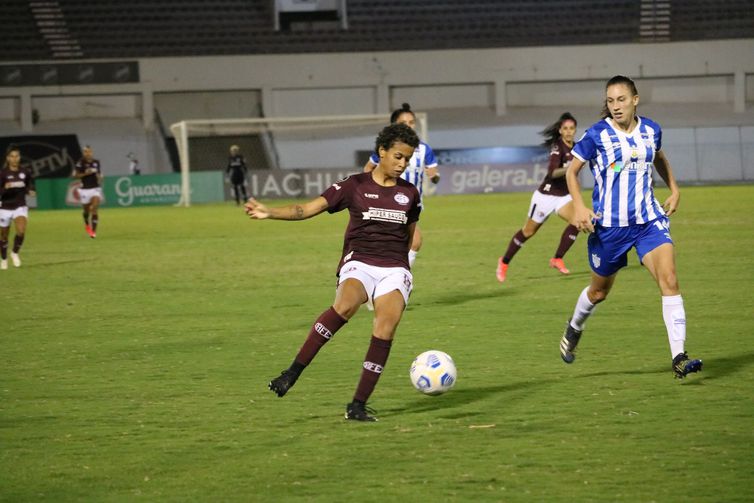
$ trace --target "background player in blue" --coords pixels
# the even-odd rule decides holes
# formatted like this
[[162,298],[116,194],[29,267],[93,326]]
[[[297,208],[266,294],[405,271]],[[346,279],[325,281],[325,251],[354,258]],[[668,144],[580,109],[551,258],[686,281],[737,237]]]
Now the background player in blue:
[[[440,178],[437,161],[433,151],[429,145],[421,140],[418,148],[416,148],[408,166],[404,172],[401,178],[415,185],[421,196],[423,192],[425,174],[432,183],[438,183]],[[404,124],[416,130],[416,117],[408,103],[403,103],[401,108],[393,111],[390,118],[391,124]],[[413,267],[417,255],[423,243],[423,238],[418,224],[415,230],[414,239],[409,254],[409,265]],[[371,155],[364,168],[364,172],[370,172],[376,167],[380,159],[376,152]]]
[[35,186],[31,170],[21,166],[21,156],[19,148],[11,145],[7,151],[4,165],[0,172],[0,269],[4,270],[8,268],[7,259],[7,252],[11,221],[15,222],[15,236],[11,254],[11,259],[15,267],[21,267],[21,262],[19,253],[24,240],[28,217],[28,207],[26,203],[26,195],[35,195]]
[[338,284],[334,303],[317,318],[291,366],[269,383],[269,389],[280,397],[285,395],[325,343],[357,312],[361,305],[371,300],[374,307],[373,335],[364,361],[361,377],[351,403],[346,405],[345,419],[362,421],[377,421],[365,404],[373,391],[387,361],[394,335],[408,301],[413,282],[407,256],[420,212],[420,197],[416,187],[400,178],[420,141],[412,128],[402,124],[394,124],[384,128],[376,139],[376,150],[379,154],[378,166],[371,172],[355,175],[335,183],[320,196],[306,203],[277,208],[268,208],[252,198],[245,205],[246,213],[253,219],[303,220],[327,211],[334,213],[348,208],[350,216],[338,269]]
[[[572,200],[566,183],[565,174],[572,159],[571,151],[576,131],[577,121],[570,113],[566,112],[554,123],[541,132],[545,139],[543,146],[550,148],[550,154],[547,174],[538,188],[532,195],[527,220],[524,226],[514,234],[504,255],[498,259],[496,274],[498,281],[505,282],[509,263],[527,240],[533,236],[552,213],[556,213],[569,223],[572,216]],[[579,232],[574,225],[568,224],[562,233],[560,243],[553,257],[548,264],[563,274],[570,274],[563,261],[563,257],[575,242]]]
[[[615,76],[607,82],[603,119],[589,128],[572,150],[574,158],[566,176],[574,207],[573,223],[581,231],[589,232],[588,251],[592,274],[590,285],[580,293],[573,315],[566,326],[560,345],[561,358],[568,364],[575,360],[574,352],[581,336],[585,323],[597,304],[605,300],[613,285],[618,271],[627,264],[627,252],[635,247],[641,262],[656,281],[662,296],[662,309],[671,351],[673,373],[678,379],[702,369],[702,360],[689,358],[685,351],[686,327],[685,312],[676,274],[673,243],[670,235],[668,217],[678,209],[680,193],[670,165],[662,150],[662,132],[660,126],[650,119],[635,115],[639,97],[634,81],[624,76]],[[586,207],[581,196],[578,174],[587,161],[595,178],[593,197],[593,211]],[[655,168],[672,193],[661,206],[654,196],[652,173]]]

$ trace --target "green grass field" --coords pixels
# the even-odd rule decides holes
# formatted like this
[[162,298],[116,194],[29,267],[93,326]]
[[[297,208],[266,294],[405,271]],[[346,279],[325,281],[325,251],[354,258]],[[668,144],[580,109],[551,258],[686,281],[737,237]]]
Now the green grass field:
[[[754,497],[754,301],[754,186],[684,188],[680,210],[671,222],[687,316],[689,354],[705,359],[705,371],[682,381],[673,380],[658,288],[633,254],[609,298],[589,321],[575,364],[563,365],[557,349],[562,329],[589,274],[583,235],[565,259],[573,274],[564,278],[546,266],[564,226],[557,218],[549,221],[515,258],[504,286],[495,281],[495,261],[524,220],[530,194],[437,197],[429,200],[421,224],[426,241],[415,268],[415,289],[381,380],[370,401],[381,422],[368,424],[343,421],[343,412],[354,391],[370,336],[371,316],[364,308],[322,351],[289,394],[281,400],[267,390],[267,382],[290,363],[316,316],[331,304],[346,215],[322,215],[306,222],[251,222],[233,205],[102,210],[98,239],[85,236],[79,210],[32,212],[21,268],[0,273],[0,501],[625,501],[752,501]],[[423,396],[411,387],[407,371],[416,353],[437,348],[454,356],[460,377],[453,391],[438,397]]]

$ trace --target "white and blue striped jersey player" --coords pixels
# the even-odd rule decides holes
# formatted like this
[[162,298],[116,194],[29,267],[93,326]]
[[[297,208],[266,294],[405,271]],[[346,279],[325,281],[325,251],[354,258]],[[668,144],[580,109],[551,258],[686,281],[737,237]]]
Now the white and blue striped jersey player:
[[572,155],[589,164],[595,180],[593,195],[593,211],[602,218],[597,223],[605,227],[625,227],[630,225],[647,223],[665,216],[663,208],[654,196],[653,187],[653,161],[662,144],[662,132],[660,126],[650,119],[638,116],[636,128],[630,133],[626,133],[613,126],[612,120],[608,118],[597,123],[588,129],[572,150]]
[[[426,168],[434,168],[439,166],[432,148],[421,140],[419,146],[415,149],[407,167],[401,176],[401,178],[413,184],[418,188],[420,197],[423,193],[424,177]],[[379,162],[379,157],[377,153],[372,153],[370,157],[370,162],[376,166]]]
[[599,274],[609,276],[626,265],[626,253],[631,247],[635,247],[640,259],[648,252],[664,243],[672,243],[669,232],[669,223],[662,206],[655,197],[653,189],[654,162],[662,144],[662,131],[659,125],[650,119],[637,116],[637,124],[631,132],[625,132],[614,126],[612,119],[606,118],[590,127],[572,149],[573,156],[589,164],[595,180],[593,195],[593,210],[597,217],[595,224],[596,232],[590,236],[588,245],[592,269]]

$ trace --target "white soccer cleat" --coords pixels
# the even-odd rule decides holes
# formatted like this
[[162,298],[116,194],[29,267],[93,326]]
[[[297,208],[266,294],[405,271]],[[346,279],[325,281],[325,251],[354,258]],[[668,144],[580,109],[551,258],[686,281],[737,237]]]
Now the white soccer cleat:
[[8,264],[7,259],[3,259],[1,260],[0,261],[0,270],[7,270],[8,268]]
[[11,259],[14,266],[14,267],[18,267],[17,268],[21,266],[21,262],[20,258],[18,254],[14,252],[11,252]]

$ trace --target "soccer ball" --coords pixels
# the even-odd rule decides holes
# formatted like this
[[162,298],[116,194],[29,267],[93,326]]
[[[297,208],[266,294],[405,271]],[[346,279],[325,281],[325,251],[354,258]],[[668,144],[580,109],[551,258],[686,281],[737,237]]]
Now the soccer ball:
[[432,395],[439,395],[451,389],[455,384],[457,377],[457,371],[453,359],[447,354],[441,351],[435,350],[431,350],[422,353],[415,358],[410,368],[409,374],[413,386],[419,391],[425,394]]

